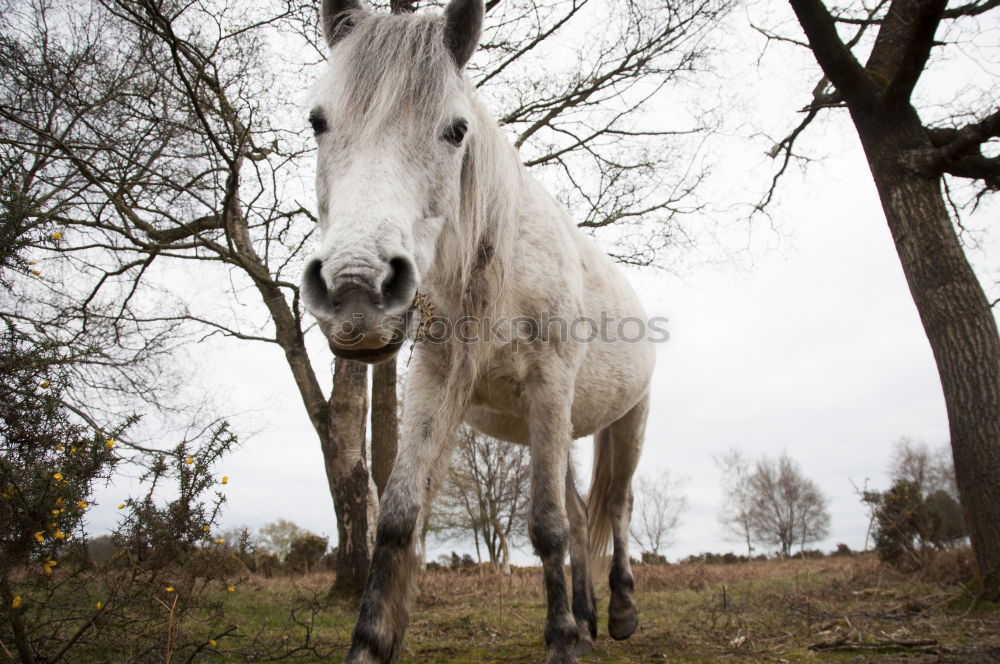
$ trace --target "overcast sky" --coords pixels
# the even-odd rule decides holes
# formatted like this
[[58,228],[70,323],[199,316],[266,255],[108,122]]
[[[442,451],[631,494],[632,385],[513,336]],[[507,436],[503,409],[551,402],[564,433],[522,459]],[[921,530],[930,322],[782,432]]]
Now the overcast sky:
[[[946,414],[933,359],[911,299],[860,148],[844,111],[835,111],[810,134],[802,146],[818,159],[803,174],[791,169],[770,219],[758,219],[749,227],[735,204],[753,202],[766,185],[774,164],[763,155],[771,145],[762,132],[778,137],[795,124],[817,78],[808,54],[786,47],[769,49],[760,71],[753,65],[764,41],[748,28],[747,14],[741,13],[730,22],[728,44],[735,47],[727,71],[704,79],[719,84],[718,98],[732,103],[722,135],[706,144],[699,158],[713,167],[711,213],[691,223],[717,238],[718,245],[681,258],[674,270],[633,270],[629,273],[650,314],[669,318],[670,340],[659,347],[648,433],[640,473],[655,476],[660,468],[685,478],[689,505],[675,541],[665,553],[671,559],[703,551],[741,551],[741,544],[724,540],[716,517],[722,494],[712,457],[735,445],[751,457],[788,452],[830,500],[831,534],[817,546],[829,550],[839,541],[860,549],[868,521],[851,483],[886,487],[886,466],[893,441],[905,435],[937,446],[948,442]],[[336,529],[319,447],[278,346],[211,341],[192,352],[192,361],[204,368],[197,374],[232,414],[244,444],[217,470],[230,476],[223,525],[257,527],[281,517],[336,540]],[[960,81],[1000,75],[996,60],[973,66],[966,62],[946,63],[921,89],[928,98]],[[112,522],[115,505],[134,488],[123,477],[98,496],[101,504],[90,517],[94,533]],[[973,232],[969,255],[991,290],[998,253],[988,237]],[[591,455],[589,440],[576,443],[576,461],[586,477]],[[998,213],[996,206],[980,209],[970,226],[981,228]],[[449,550],[472,551],[468,542],[437,545],[431,556]],[[524,549],[515,562],[531,563],[530,551]]]

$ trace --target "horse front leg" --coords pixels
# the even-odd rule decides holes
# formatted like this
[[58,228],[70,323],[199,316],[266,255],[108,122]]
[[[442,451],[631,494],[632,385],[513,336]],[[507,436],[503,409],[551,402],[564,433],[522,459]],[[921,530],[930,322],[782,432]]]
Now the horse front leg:
[[529,536],[535,551],[542,561],[547,613],[544,637],[548,652],[547,664],[577,664],[574,652],[579,636],[579,629],[569,607],[564,565],[570,534],[566,503],[566,477],[569,451],[572,439],[570,412],[573,391],[571,380],[568,385],[556,381],[542,381],[532,386],[529,396],[529,436],[531,448],[532,493],[529,517]]
[[437,479],[449,460],[454,441],[454,431],[462,415],[465,391],[456,387],[441,389],[441,373],[425,363],[417,362],[407,378],[406,407],[403,419],[400,445],[380,506],[375,545],[358,618],[352,634],[352,644],[344,664],[390,664],[398,659],[409,618],[409,610],[415,587],[419,561],[416,551],[417,529],[439,483]]

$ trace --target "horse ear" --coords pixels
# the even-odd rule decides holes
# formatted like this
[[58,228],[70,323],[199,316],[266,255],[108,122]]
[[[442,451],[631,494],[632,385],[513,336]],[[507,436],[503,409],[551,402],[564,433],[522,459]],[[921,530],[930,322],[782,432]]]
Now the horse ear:
[[320,18],[323,34],[328,46],[332,47],[341,39],[348,34],[353,25],[353,21],[350,15],[351,11],[363,10],[360,0],[321,0]]
[[484,17],[484,7],[483,0],[452,0],[444,10],[445,22],[444,35],[445,43],[451,52],[459,69],[463,68],[477,49]]

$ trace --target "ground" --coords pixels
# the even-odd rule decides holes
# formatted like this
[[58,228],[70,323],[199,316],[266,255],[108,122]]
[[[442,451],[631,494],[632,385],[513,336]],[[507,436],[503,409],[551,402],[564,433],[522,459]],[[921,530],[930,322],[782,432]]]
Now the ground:
[[[597,587],[602,621],[594,652],[581,659],[581,664],[651,662],[810,662],[1000,664],[1000,607],[976,600],[974,592],[959,582],[968,573],[967,553],[942,557],[937,565],[920,574],[903,574],[879,564],[872,556],[756,562],[731,565],[679,564],[635,567],[640,627],[629,641],[615,642],[606,633],[607,587]],[[504,577],[487,570],[423,573],[401,664],[543,663],[542,628],[544,610],[539,569],[526,568]],[[230,615],[241,628],[219,641],[217,654],[206,661],[248,661],[278,654],[266,644],[287,643],[286,653],[301,662],[340,662],[348,643],[356,611],[349,602],[328,603],[323,599],[333,577],[321,574],[304,577],[272,579],[251,578],[226,599]]]

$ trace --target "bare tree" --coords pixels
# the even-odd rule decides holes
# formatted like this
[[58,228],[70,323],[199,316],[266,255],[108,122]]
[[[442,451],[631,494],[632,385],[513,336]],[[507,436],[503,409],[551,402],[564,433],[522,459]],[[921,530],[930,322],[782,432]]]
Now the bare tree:
[[917,488],[920,493],[928,496],[941,490],[957,501],[959,497],[954,468],[949,446],[945,445],[937,448],[932,448],[923,441],[902,437],[894,443],[888,469],[890,477],[893,481],[904,481]]
[[280,519],[270,522],[260,527],[257,538],[262,549],[276,556],[283,562],[290,551],[294,540],[307,531],[291,521],[284,519]]
[[803,475],[798,465],[784,452],[775,460],[762,455],[748,479],[749,502],[751,518],[751,530],[754,540],[763,544],[777,547],[783,556],[789,556],[795,544],[803,550],[806,544],[822,539],[828,533],[830,520],[826,500],[814,483]]
[[464,537],[471,532],[475,539],[477,553],[481,560],[480,543],[485,548],[490,561],[494,567],[506,573],[510,572],[510,548],[515,540],[526,534],[526,508],[530,495],[530,451],[526,446],[509,444],[477,433],[468,427],[463,427],[458,434],[459,440],[454,452],[452,466],[431,515],[431,528],[436,532]]
[[[233,8],[221,4],[107,0],[90,3],[40,2],[9,6],[3,14],[3,102],[0,108],[6,146],[19,155],[9,173],[13,186],[62,237],[50,251],[56,258],[84,267],[87,279],[61,282],[79,302],[80,327],[94,326],[96,308],[125,289],[124,302],[140,302],[157,286],[153,275],[169,261],[186,260],[198,278],[180,311],[152,310],[128,319],[139,330],[193,322],[209,333],[274,345],[282,350],[321,445],[338,519],[338,583],[349,589],[360,588],[367,573],[375,500],[370,494],[365,441],[366,367],[337,363],[333,388],[325,394],[304,342],[307,328],[298,303],[298,262],[313,229],[294,222],[313,216],[290,192],[305,191],[297,176],[309,148],[301,133],[272,122],[281,112],[277,64],[263,62],[268,31],[314,28],[314,9],[307,3],[269,3]],[[203,283],[231,284],[229,295],[235,302],[254,292],[262,305],[248,320],[205,289]]]
[[[936,48],[957,56],[968,49],[975,52],[975,37],[990,34],[987,28],[999,5],[995,0],[974,0],[949,7],[947,0],[893,0],[829,7],[821,0],[789,0],[807,41],[782,38],[810,49],[823,73],[801,122],[771,153],[783,157],[779,176],[793,156],[794,143],[811,121],[826,108],[847,108],[867,158],[906,279],[936,361],[947,408],[952,449],[960,492],[979,571],[988,597],[1000,597],[1000,471],[1000,339],[991,304],[968,261],[956,228],[962,213],[951,194],[955,185],[973,190],[971,207],[1000,186],[1000,158],[992,151],[1000,134],[1000,114],[995,87],[964,98],[978,98],[978,108],[962,108],[929,124],[921,116],[921,110],[939,116],[928,103],[919,111],[913,94]],[[941,103],[952,104],[961,91],[952,91]]]
[[644,552],[649,552],[656,560],[662,555],[660,550],[669,545],[676,530],[681,522],[682,514],[687,506],[687,498],[684,492],[685,481],[672,477],[669,470],[662,469],[652,475],[641,475],[633,481],[633,515],[630,524],[630,533],[633,540]]
[[719,511],[718,517],[726,535],[746,544],[749,558],[753,553],[752,527],[753,523],[750,487],[750,462],[735,446],[713,460],[723,475],[721,481],[724,499]]

